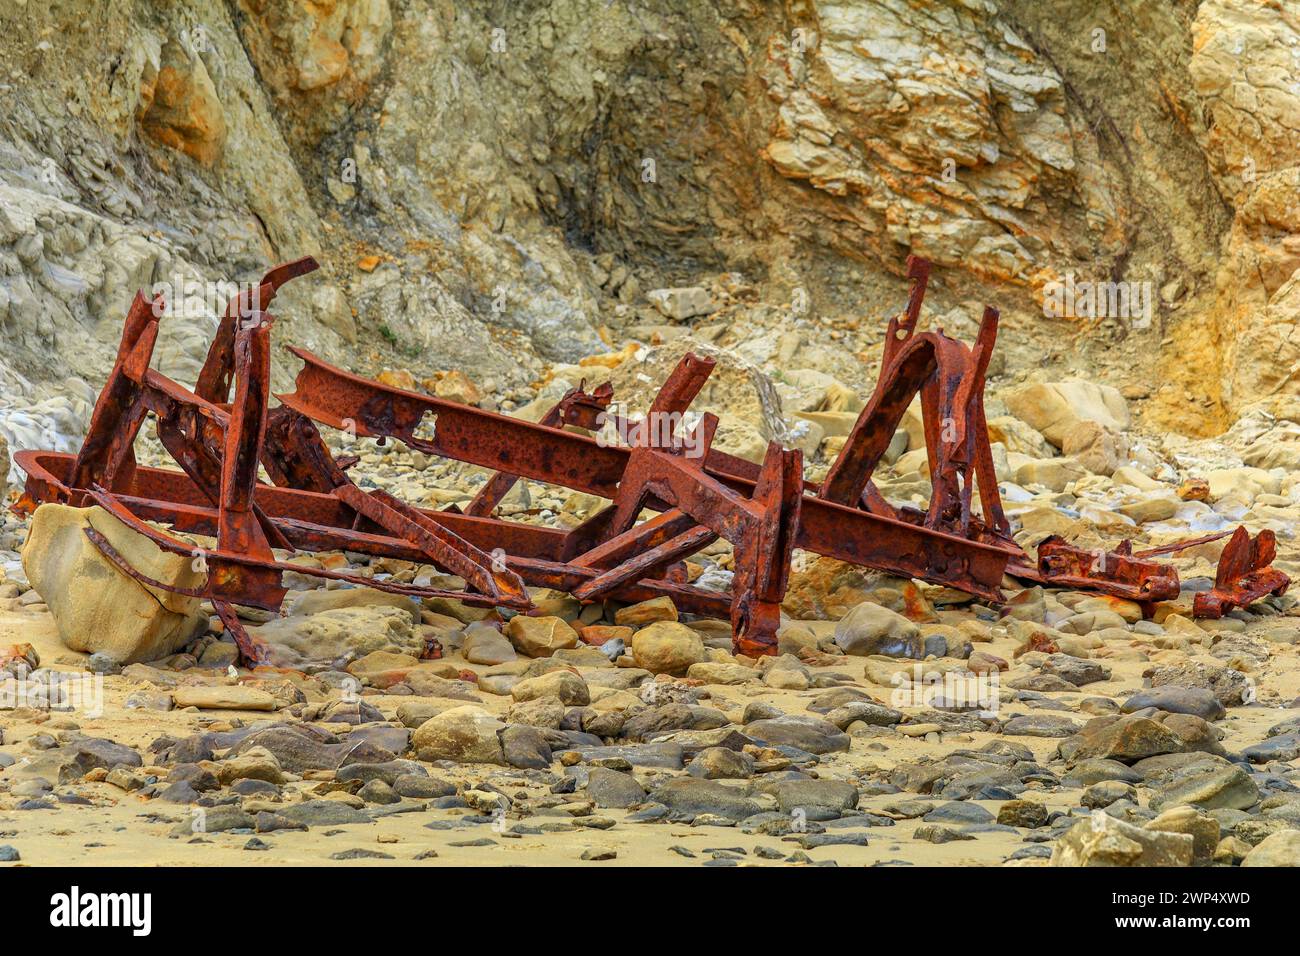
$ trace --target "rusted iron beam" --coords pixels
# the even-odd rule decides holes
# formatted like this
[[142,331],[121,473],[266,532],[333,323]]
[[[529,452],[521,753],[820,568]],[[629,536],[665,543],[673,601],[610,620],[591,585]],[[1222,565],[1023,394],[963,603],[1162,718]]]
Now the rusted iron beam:
[[[821,485],[820,498],[910,521],[930,529],[952,532],[963,538],[1010,545],[1009,527],[1002,509],[983,408],[985,377],[996,339],[999,312],[990,306],[985,309],[975,344],[971,348],[939,332],[915,332],[930,273],[928,261],[909,256],[908,275],[912,285],[903,315],[891,318],[885,339],[879,378],[843,448]],[[888,504],[873,485],[872,476],[899,427],[908,406],[919,394],[933,491],[926,512],[909,514]],[[973,491],[978,487],[983,515],[982,522],[972,515]]]
[[1170,566],[1134,558],[1130,542],[1124,541],[1112,551],[1090,550],[1071,545],[1059,536],[1053,535],[1040,542],[1037,548],[1037,564],[1033,569],[1020,565],[1013,566],[1013,573],[1056,587],[1099,591],[1106,594],[1140,603],[1149,606],[1155,602],[1176,599],[1181,589],[1176,570]]
[[1147,617],[1153,613],[1155,602],[1176,599],[1182,589],[1177,569],[1150,559],[1231,537],[1219,558],[1214,589],[1194,595],[1192,615],[1197,618],[1217,618],[1235,607],[1244,607],[1269,594],[1282,595],[1290,585],[1290,578],[1282,571],[1269,567],[1276,554],[1275,534],[1265,529],[1254,540],[1242,525],[1232,532],[1222,531],[1133,552],[1131,540],[1124,540],[1111,551],[1083,549],[1067,543],[1058,536],[1050,536],[1038,544],[1036,567],[1023,560],[1012,561],[1007,572],[1048,586],[1095,591],[1140,603]]
[[637,551],[621,562],[574,589],[573,596],[580,600],[589,602],[607,595],[623,584],[638,579],[679,560],[694,554],[717,539],[717,535],[708,528],[698,525],[652,548]]
[[[585,382],[581,382],[577,388],[569,390],[540,420],[540,424],[550,427],[562,427],[566,425],[575,425],[589,429],[595,429],[599,426],[612,398],[612,386],[606,383],[591,394],[585,392]],[[519,480],[520,476],[499,470],[489,478],[464,510],[466,514],[481,516],[491,515],[495,509]]]
[[268,271],[255,287],[241,291],[231,298],[219,323],[194,389],[196,395],[213,404],[222,405],[229,401],[231,387],[236,371],[235,349],[238,329],[255,312],[266,312],[281,287],[293,279],[315,271],[320,267],[314,258],[307,256],[296,260],[278,265]]

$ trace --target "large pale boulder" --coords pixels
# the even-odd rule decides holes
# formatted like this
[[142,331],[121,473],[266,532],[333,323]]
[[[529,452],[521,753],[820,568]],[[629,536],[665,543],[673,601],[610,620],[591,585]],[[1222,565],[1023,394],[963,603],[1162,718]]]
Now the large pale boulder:
[[1080,421],[1092,421],[1113,432],[1121,432],[1128,428],[1130,419],[1127,403],[1118,390],[1110,386],[1079,380],[1068,380],[1063,382],[1030,384],[1008,396],[1005,403],[1013,415],[1032,426],[1057,447],[1061,447],[1068,431]]
[[505,764],[505,758],[499,734],[507,726],[482,708],[469,705],[446,710],[430,718],[417,728],[412,737],[412,746],[419,759],[427,761],[450,760],[465,763]]
[[36,510],[22,555],[24,572],[51,611],[64,644],[75,651],[102,653],[120,663],[148,662],[175,652],[204,630],[209,620],[196,599],[141,583],[113,565],[84,533],[92,527],[136,570],[154,580],[187,588],[202,586],[204,575],[189,558],[167,553],[99,507],[79,508],[46,503]]
[[1242,861],[1241,866],[1258,867],[1293,867],[1300,866],[1300,830],[1284,829],[1271,834],[1253,848]]
[[249,629],[251,634],[268,645],[271,663],[277,666],[296,667],[308,662],[330,662],[347,656],[362,657],[377,652],[386,652],[419,658],[423,650],[423,639],[407,608],[399,606],[367,604],[338,607],[312,614],[292,614]]

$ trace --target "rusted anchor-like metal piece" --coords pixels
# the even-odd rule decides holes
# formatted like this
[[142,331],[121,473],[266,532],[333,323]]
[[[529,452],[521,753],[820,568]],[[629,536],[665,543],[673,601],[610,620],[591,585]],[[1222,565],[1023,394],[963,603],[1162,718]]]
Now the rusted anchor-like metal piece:
[[[999,312],[986,306],[974,345],[969,347],[939,332],[915,332],[931,270],[929,261],[911,256],[906,264],[911,287],[905,311],[890,320],[883,351],[881,372],[874,391],[820,489],[822,499],[848,505],[861,503],[867,510],[970,539],[1013,547],[996,479],[983,404],[985,378],[996,339]],[[926,512],[893,507],[878,492],[870,478],[888,447],[910,403],[919,394],[933,490]],[[974,490],[978,489],[982,515],[972,513]]]
[[1220,556],[1216,574],[1215,585],[1211,591],[1197,593],[1193,600],[1194,616],[1217,619],[1231,609],[1246,606],[1270,594],[1281,595],[1287,590],[1291,581],[1286,574],[1269,566],[1276,556],[1276,539],[1272,530],[1262,530],[1253,540],[1244,527],[1238,527]]

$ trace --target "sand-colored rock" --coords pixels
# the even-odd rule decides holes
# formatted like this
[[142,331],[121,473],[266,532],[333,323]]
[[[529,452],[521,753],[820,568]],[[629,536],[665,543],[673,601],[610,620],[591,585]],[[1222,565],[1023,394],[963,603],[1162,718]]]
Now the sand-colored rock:
[[467,705],[448,709],[428,719],[416,729],[412,737],[412,746],[420,760],[453,760],[466,763],[505,764],[505,759],[499,734],[506,725],[481,708]]
[[578,674],[568,670],[556,670],[539,676],[522,680],[515,684],[511,690],[511,697],[518,702],[526,702],[546,698],[556,698],[563,704],[569,706],[585,706],[590,703],[590,695],[586,682]]
[[1058,448],[1062,446],[1066,434],[1081,421],[1090,421],[1112,431],[1121,432],[1129,427],[1130,417],[1126,402],[1117,389],[1110,386],[1079,380],[1068,380],[1062,382],[1030,384],[1006,397],[1006,404],[1013,414],[1033,427]]
[[1260,867],[1293,867],[1300,866],[1300,830],[1292,829],[1285,829],[1269,835],[1249,852],[1241,862],[1241,866]]
[[1101,811],[1095,811],[1091,817],[1076,824],[1054,847],[1051,859],[1051,866],[1123,867],[1128,866],[1154,867],[1187,866],[1192,864],[1194,853],[1194,838],[1190,834],[1137,827],[1109,816]]
[[273,711],[283,705],[277,698],[264,691],[239,685],[181,685],[172,692],[173,704],[178,708],[191,706],[209,710],[232,710]]
[[577,632],[562,618],[551,616],[539,616],[515,615],[506,626],[505,634],[519,652],[531,657],[549,657],[557,650],[577,647],[579,642]]
[[678,674],[686,672],[692,665],[706,660],[706,651],[700,636],[690,628],[677,622],[658,622],[639,630],[633,637],[631,651],[637,665],[655,674]]
[[627,606],[615,612],[615,623],[620,626],[641,627],[661,621],[678,621],[678,612],[670,598],[665,596]]
[[146,662],[173,653],[204,630],[208,621],[197,599],[143,584],[120,570],[85,536],[86,528],[94,529],[139,572],[154,580],[187,588],[200,587],[205,577],[190,558],[167,553],[98,507],[81,509],[47,503],[37,509],[23,554],[23,567],[34,589],[44,598],[58,626],[60,638],[72,650],[103,654],[120,663]]
[[407,607],[379,604],[360,604],[333,608],[309,615],[293,615],[276,619],[248,630],[255,636],[267,644],[271,653],[271,662],[281,666],[294,666],[310,661],[331,661],[349,654],[361,656],[380,651],[417,657],[423,652],[423,641]]

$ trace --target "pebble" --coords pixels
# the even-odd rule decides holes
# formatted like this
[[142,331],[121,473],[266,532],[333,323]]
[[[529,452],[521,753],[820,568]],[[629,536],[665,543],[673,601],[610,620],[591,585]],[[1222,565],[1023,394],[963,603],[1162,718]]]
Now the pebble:
[[375,859],[390,860],[395,858],[390,854],[367,848],[351,848],[330,853],[330,860],[347,861],[365,859]]
[[913,838],[922,841],[937,844],[942,844],[955,841],[974,840],[974,836],[944,826],[933,824],[928,824],[917,827],[913,834]]

